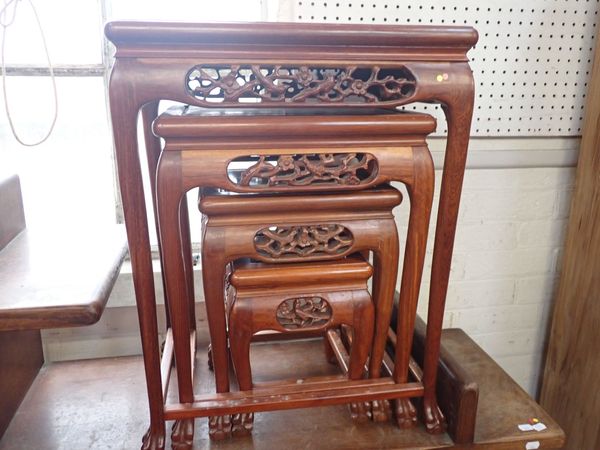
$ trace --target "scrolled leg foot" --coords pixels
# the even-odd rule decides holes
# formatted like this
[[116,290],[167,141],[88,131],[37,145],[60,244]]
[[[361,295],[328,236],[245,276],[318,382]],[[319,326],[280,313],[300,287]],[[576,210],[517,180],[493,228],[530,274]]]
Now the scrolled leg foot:
[[423,405],[423,417],[427,432],[431,434],[440,434],[446,431],[446,422],[444,416],[439,408],[435,399],[424,398]]
[[254,414],[252,413],[242,413],[240,414],[236,414],[231,417],[232,429],[232,436],[238,437],[247,436],[251,434],[253,426]]
[[213,416],[209,417],[209,437],[213,440],[217,441],[226,439],[231,436],[231,416],[226,415],[224,416]]
[[142,443],[141,450],[164,450],[165,446],[165,435],[164,430],[153,430],[149,428],[142,438]]
[[402,398],[394,400],[394,412],[397,425],[400,429],[406,429],[415,427],[417,424],[417,413],[416,409],[410,399],[406,398]]
[[352,420],[357,423],[364,423],[369,421],[371,414],[371,407],[369,402],[360,402],[356,403],[351,403],[349,406]]
[[389,401],[384,399],[385,400],[376,400],[371,402],[372,421],[376,422],[385,422],[391,419],[391,407]]
[[172,450],[190,450],[192,449],[194,434],[194,419],[176,420],[172,427],[171,438],[172,444],[171,446]]

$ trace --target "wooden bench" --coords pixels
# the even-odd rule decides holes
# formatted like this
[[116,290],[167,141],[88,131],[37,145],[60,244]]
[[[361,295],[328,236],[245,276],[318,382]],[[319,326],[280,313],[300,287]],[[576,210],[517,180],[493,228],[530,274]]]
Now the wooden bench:
[[127,249],[124,230],[121,226],[97,229],[93,227],[61,224],[53,225],[51,219],[39,230],[26,229],[19,178],[12,175],[0,178],[0,437],[3,434],[11,419],[44,362],[40,329],[89,325],[98,321],[102,314],[126,253]]

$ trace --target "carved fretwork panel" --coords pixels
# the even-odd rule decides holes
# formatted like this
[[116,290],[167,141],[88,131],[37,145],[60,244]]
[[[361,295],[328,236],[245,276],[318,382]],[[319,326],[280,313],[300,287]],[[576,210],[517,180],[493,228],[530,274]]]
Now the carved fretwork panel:
[[269,261],[279,261],[327,259],[339,258],[349,253],[354,241],[351,231],[342,225],[334,224],[325,224],[323,225],[293,226],[276,226],[262,229],[257,232],[254,238],[254,245],[259,257]]
[[300,297],[298,298],[292,298],[284,300],[278,307],[276,313],[276,317],[278,322],[283,328],[291,330],[309,328],[318,328],[327,324],[332,316],[332,311],[331,307],[326,300],[320,297]]
[[263,188],[283,188],[321,185],[328,187],[333,185],[346,186],[366,185],[374,180],[378,172],[378,166],[376,158],[372,155],[367,153],[339,153],[331,154],[321,153],[319,154],[258,155],[252,155],[234,159],[228,166],[228,177],[235,184],[242,187]]
[[414,94],[416,87],[415,76],[405,67],[391,68],[347,66],[343,67],[320,67],[269,65],[233,65],[229,66],[199,65],[192,68],[187,74],[186,83],[188,91],[200,104],[213,105],[232,105],[266,103],[306,104],[306,106],[316,106],[324,104],[358,104],[391,103],[407,99]]

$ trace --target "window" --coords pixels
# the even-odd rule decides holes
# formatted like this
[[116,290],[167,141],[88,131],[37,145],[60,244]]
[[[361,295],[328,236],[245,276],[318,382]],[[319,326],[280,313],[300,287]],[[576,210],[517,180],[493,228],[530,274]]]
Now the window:
[[[257,21],[266,18],[262,0],[226,0],[218,2],[202,2],[187,0],[55,0],[51,2],[37,1],[35,5],[44,30],[56,78],[58,97],[58,119],[53,133],[47,141],[36,147],[23,147],[14,140],[5,116],[0,122],[0,170],[19,173],[21,180],[28,227],[45,227],[51,221],[60,222],[84,219],[96,223],[114,223],[119,211],[120,200],[116,194],[115,172],[106,87],[113,49],[106,42],[103,36],[103,24],[110,20],[147,20],[199,22],[204,21]],[[8,29],[5,43],[7,70],[6,85],[11,114],[17,131],[26,142],[39,140],[45,133],[53,117],[53,93],[41,37],[37,29],[34,14],[27,2],[18,2],[16,20]],[[192,221],[194,241],[198,238],[199,222]],[[196,209],[193,193],[190,198],[191,213]]]

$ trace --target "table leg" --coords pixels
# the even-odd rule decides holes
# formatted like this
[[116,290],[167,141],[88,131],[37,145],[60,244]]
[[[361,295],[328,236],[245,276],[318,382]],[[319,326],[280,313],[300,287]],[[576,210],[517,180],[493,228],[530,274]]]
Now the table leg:
[[[142,121],[143,127],[149,178],[153,202],[153,208],[157,236],[159,232],[158,213],[156,199],[156,171],[161,151],[160,139],[152,133],[152,123],[158,115],[158,110],[159,102],[156,101],[145,104],[141,109]],[[163,262],[160,240],[158,241],[158,249],[160,258],[161,274],[165,315],[166,323],[166,328],[170,328],[171,323],[170,318],[168,304],[168,300],[166,296],[166,290],[164,274],[165,272]]]
[[[382,220],[379,224],[379,232],[382,238],[379,248],[373,250],[374,257],[373,298],[375,306],[375,326],[373,344],[369,365],[370,378],[379,378],[381,374],[381,369],[387,338],[387,331],[389,327],[398,270],[398,259],[399,249],[398,236],[395,221],[391,220]],[[372,405],[372,417],[375,422],[387,421],[389,417],[389,409],[385,401],[374,401]]]
[[132,88],[126,75],[119,76],[120,64],[116,62],[111,78],[110,103],[112,123],[120,125],[113,128],[114,140],[120,188],[123,204],[136,299],[141,338],[150,414],[150,426],[143,438],[142,450],[163,450],[165,443],[165,428],[160,370],[159,348],[157,339],[158,331],[151,255],[142,179],[137,142],[137,123],[138,107],[129,103],[127,94]]
[[426,347],[423,381],[424,386],[423,413],[427,431],[433,433],[442,433],[445,428],[445,421],[437,403],[435,392],[443,316],[450,272],[453,247],[469,139],[474,96],[473,77],[467,63],[461,66],[457,66],[452,75],[455,80],[455,89],[445,98],[440,99],[448,123],[448,135],[437,220],[432,267],[427,326]]
[[[184,403],[192,403],[194,398],[193,389],[190,341],[192,326],[190,322],[188,288],[182,251],[183,245],[180,226],[181,205],[185,198],[181,182],[181,168],[176,157],[162,155],[159,163],[157,175],[157,200],[159,220],[159,236],[162,248],[165,274],[166,296],[169,300],[169,305],[173,337],[179,395],[179,402]],[[173,448],[182,449],[192,448],[194,419],[184,419],[175,423],[172,430],[172,436]]]
[[[426,250],[429,222],[433,198],[434,182],[434,168],[430,153],[426,148],[415,149],[414,158],[414,173],[413,182],[406,185],[410,196],[410,213],[400,293],[399,298],[397,324],[397,343],[395,351],[395,357],[394,378],[397,383],[404,383],[408,382],[409,364],[412,345],[412,337],[415,324],[416,312]],[[395,417],[399,428],[407,428],[416,426],[417,422],[416,410],[409,398],[395,400]]]
[[179,222],[180,226],[180,231],[182,242],[182,252],[183,264],[185,272],[190,322],[190,326],[194,331],[196,328],[195,301],[194,283],[193,262],[192,248],[187,199],[184,195],[180,208],[180,218]]
[[[229,392],[229,366],[228,362],[229,356],[227,342],[227,331],[225,311],[224,284],[227,260],[225,258],[223,229],[216,227],[207,227],[203,238],[202,267],[205,300],[211,343],[211,352],[217,393]],[[219,440],[228,437],[231,432],[231,416],[215,416],[209,418],[209,433],[212,439]]]

